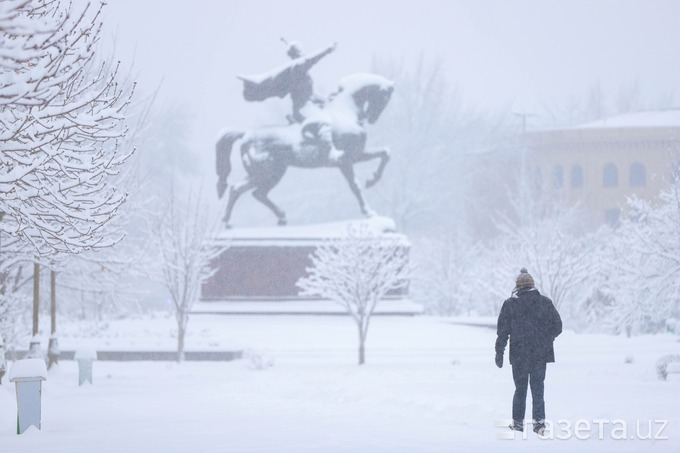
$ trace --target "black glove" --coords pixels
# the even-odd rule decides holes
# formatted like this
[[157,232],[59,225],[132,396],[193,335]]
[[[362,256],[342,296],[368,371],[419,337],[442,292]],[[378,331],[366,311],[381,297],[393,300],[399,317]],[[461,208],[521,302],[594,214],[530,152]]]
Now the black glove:
[[503,354],[501,353],[496,353],[495,360],[496,365],[498,368],[502,368],[503,364]]

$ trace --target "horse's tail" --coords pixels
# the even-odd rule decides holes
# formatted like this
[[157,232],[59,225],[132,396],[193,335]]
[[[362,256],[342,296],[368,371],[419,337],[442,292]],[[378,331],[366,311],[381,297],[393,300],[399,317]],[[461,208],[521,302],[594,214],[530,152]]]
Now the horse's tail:
[[245,132],[229,131],[221,135],[217,142],[215,147],[216,153],[216,170],[218,177],[217,187],[218,197],[221,199],[227,187],[227,178],[231,171],[231,166],[230,157],[233,144],[243,136]]

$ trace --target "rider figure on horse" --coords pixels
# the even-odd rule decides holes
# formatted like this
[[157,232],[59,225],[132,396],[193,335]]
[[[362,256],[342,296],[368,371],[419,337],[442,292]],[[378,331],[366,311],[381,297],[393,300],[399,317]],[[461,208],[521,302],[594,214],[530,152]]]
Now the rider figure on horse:
[[300,43],[296,41],[289,43],[282,37],[282,41],[288,45],[287,55],[293,60],[304,58],[309,64],[300,67],[305,70],[297,71],[291,79],[291,83],[289,88],[293,111],[292,114],[287,116],[289,123],[303,123],[306,117],[300,112],[310,101],[323,108],[324,103],[324,99],[314,92],[312,79],[308,72],[314,64],[326,55],[335,50],[336,44],[331,45],[319,53],[314,54],[310,57],[303,57],[302,48]]
[[[302,146],[315,146],[322,150],[328,160],[337,162],[343,153],[333,146],[332,135],[327,132],[331,128],[324,117],[323,107],[326,102],[322,97],[314,93],[312,79],[308,72],[316,63],[336,49],[337,44],[335,43],[319,51],[304,55],[299,42],[289,42],[282,38],[283,42],[288,45],[287,55],[293,60],[288,64],[264,74],[255,76],[238,76],[244,83],[244,98],[248,101],[261,101],[276,96],[282,98],[289,94],[292,102],[292,114],[285,116],[290,124],[301,124]],[[310,101],[318,107],[305,116],[302,111]]]

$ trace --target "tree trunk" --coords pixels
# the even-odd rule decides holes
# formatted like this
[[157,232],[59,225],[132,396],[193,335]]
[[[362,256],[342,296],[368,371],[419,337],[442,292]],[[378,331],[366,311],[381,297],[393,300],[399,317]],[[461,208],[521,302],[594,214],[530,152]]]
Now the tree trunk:
[[359,365],[363,365],[365,362],[365,351],[364,344],[363,340],[360,340],[359,351],[359,359],[358,363]]
[[361,325],[359,325],[359,353],[358,364],[362,366],[365,362],[365,334],[362,329]]
[[180,315],[178,318],[178,333],[177,340],[178,338],[177,349],[177,363],[184,361],[185,356],[184,351],[184,341],[186,329],[187,321],[185,315]]
[[55,271],[51,270],[50,273],[50,305],[51,325],[50,334],[54,335],[56,331],[56,275]]
[[38,334],[39,326],[39,289],[40,265],[36,262],[34,265],[33,290],[33,316],[32,335],[35,336]]

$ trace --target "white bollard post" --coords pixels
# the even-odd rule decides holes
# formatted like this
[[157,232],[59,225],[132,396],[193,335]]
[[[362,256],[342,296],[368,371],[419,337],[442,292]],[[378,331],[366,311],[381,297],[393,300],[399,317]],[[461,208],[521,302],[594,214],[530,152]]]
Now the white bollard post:
[[58,343],[58,339],[56,333],[53,333],[49,339],[47,356],[48,358],[48,369],[51,369],[52,366],[56,364],[57,366],[60,356],[60,351]]
[[42,381],[46,380],[47,376],[47,372],[45,360],[37,358],[25,359],[16,361],[12,367],[9,374],[10,382],[14,382],[16,386],[17,400],[17,434],[22,434],[32,425],[41,430],[41,393]]
[[40,345],[40,341],[36,334],[31,340],[28,352],[24,358],[28,359],[31,358],[39,358],[44,359],[44,355]]
[[93,383],[92,376],[92,362],[97,359],[97,354],[95,350],[80,349],[75,352],[74,359],[78,361],[79,369],[79,385],[81,386],[87,381],[91,384]]

